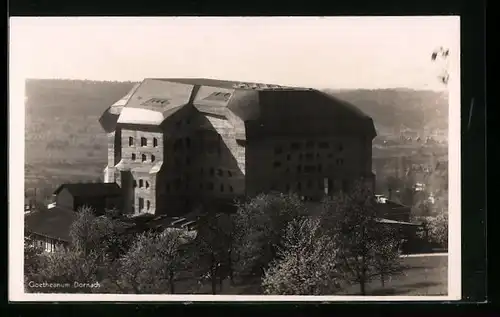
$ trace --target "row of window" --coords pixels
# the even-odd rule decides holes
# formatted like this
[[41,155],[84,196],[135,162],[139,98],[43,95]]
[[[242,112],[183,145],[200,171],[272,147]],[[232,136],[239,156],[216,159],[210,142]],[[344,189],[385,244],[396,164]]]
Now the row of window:
[[[145,210],[144,209],[144,205],[145,199],[141,197],[138,198],[139,207],[139,211]],[[146,210],[150,210],[151,205],[150,200],[147,200],[146,203]]]
[[[316,143],[313,141],[307,141],[304,145],[300,142],[292,142],[290,145],[290,150],[295,151],[301,150],[302,148],[311,149],[316,148]],[[317,147],[320,149],[327,149],[331,148],[329,143],[324,141],[317,142]],[[275,154],[280,154],[284,152],[284,147],[278,144],[275,148]],[[343,151],[343,145],[339,143],[336,147],[339,152]]]
[[149,182],[147,181],[145,181],[141,179],[139,179],[139,181],[134,180],[133,183],[134,188],[138,187],[141,188],[149,188],[150,186]]
[[[147,160],[147,156],[146,154],[142,154],[141,156],[141,160],[142,162],[146,162]],[[131,156],[131,160],[133,161],[137,160],[137,157],[135,153],[132,153]],[[155,155],[151,155],[150,158],[150,162],[155,162],[156,158]]]
[[[301,172],[307,173],[322,172],[323,168],[322,169],[322,164],[312,165],[300,165],[300,164],[296,166],[296,171],[299,173],[303,173]],[[273,167],[277,169],[278,168],[282,167],[282,163],[280,161],[276,161],[273,163]],[[337,159],[336,161],[336,165],[341,166],[345,163],[343,159]],[[286,172],[290,172],[290,168],[288,167],[287,166],[286,171]]]
[[[140,146],[144,147],[148,146],[148,139],[144,137],[141,137],[140,140]],[[129,137],[129,146],[134,146],[135,142],[134,138],[133,137]],[[152,140],[153,144],[153,147],[157,147],[158,146],[158,142],[157,138],[153,138]]]
[[[225,174],[229,177],[232,177],[233,175],[233,173],[231,171],[227,170],[226,173],[223,171],[225,170],[219,169],[215,170],[215,168],[210,168],[208,171],[209,176],[215,176],[217,173],[217,176],[223,177],[224,175]],[[204,169],[202,168],[200,168],[200,175],[204,176]]]
[[[175,191],[178,191],[182,189],[182,182],[179,178],[174,181],[172,188],[169,183],[165,185],[165,190],[168,194],[171,190]],[[215,190],[215,186],[213,182],[209,182],[205,183],[199,183],[199,189],[201,190],[205,189],[210,191],[214,191]],[[227,191],[231,193],[234,192],[234,188],[230,185],[219,184],[219,192],[223,192]],[[184,185],[185,189],[188,190],[190,186],[189,180],[183,183],[185,184]]]

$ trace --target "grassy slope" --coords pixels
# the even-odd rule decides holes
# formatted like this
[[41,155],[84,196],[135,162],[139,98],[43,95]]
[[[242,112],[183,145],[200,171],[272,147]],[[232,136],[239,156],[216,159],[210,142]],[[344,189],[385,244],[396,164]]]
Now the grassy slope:
[[[106,141],[105,134],[97,121],[105,109],[128,92],[135,83],[129,82],[106,82],[55,80],[28,80],[25,93],[28,98],[26,106],[26,129],[25,138],[26,156],[25,167],[27,188],[41,187],[54,188],[57,184],[67,181],[87,181],[94,180],[102,175],[102,170],[106,163]],[[374,90],[336,91],[336,95],[340,98],[354,103],[364,111],[373,117],[379,131],[391,130],[395,126],[422,128],[422,121],[431,126],[447,128],[447,105],[446,98],[441,94],[433,92],[426,92],[396,89],[398,90]],[[374,148],[374,156],[395,156],[404,149],[380,150]],[[404,150],[411,154],[415,148]]]

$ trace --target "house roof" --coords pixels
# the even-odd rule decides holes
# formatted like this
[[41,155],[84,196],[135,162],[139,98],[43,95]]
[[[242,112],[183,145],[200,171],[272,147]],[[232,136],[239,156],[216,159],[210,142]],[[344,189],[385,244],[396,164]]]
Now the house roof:
[[93,197],[112,196],[121,195],[121,190],[117,183],[75,183],[71,184],[63,184],[58,187],[54,192],[55,196],[64,189],[67,189],[73,196],[84,197]]
[[77,218],[77,213],[73,211],[59,207],[54,207],[54,208],[33,212],[25,215],[25,227],[27,232],[36,234],[55,239],[58,239],[67,242],[71,242],[70,231],[71,225]]
[[[374,137],[376,134],[372,120],[354,105],[331,96],[315,89],[274,85],[257,83],[247,83],[201,78],[155,78],[146,78],[126,96],[119,105],[108,108],[100,118],[100,122],[106,132],[113,132],[118,124],[134,124],[159,126],[175,113],[186,106],[191,105],[201,113],[214,114],[225,117],[238,128],[245,122],[252,121],[259,122],[255,127],[264,127],[256,129],[257,133],[288,133],[295,129],[301,133],[312,130],[318,133],[324,133],[333,129],[367,132]],[[276,122],[280,121],[279,125],[266,124],[260,125],[264,122]],[[302,125],[311,124],[310,130]],[[301,120],[301,125],[297,125],[297,120]]]

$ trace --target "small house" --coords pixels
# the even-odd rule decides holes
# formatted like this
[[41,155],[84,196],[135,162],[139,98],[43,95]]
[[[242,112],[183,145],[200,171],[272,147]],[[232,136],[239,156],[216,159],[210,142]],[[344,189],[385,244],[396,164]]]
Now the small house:
[[71,241],[70,234],[71,225],[77,218],[77,213],[71,210],[58,207],[53,207],[55,208],[31,212],[31,213],[25,215],[25,235],[30,239],[33,244],[42,248],[47,252],[53,252],[69,245]]
[[62,184],[53,194],[53,199],[56,206],[76,211],[83,206],[89,206],[95,209],[97,215],[102,215],[106,209],[116,208],[120,208],[121,204],[121,188],[115,183],[76,183],[74,184]]

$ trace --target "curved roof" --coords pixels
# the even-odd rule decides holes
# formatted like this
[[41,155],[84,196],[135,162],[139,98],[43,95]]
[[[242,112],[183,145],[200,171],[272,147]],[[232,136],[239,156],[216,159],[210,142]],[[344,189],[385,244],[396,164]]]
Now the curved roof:
[[171,115],[187,105],[192,105],[200,112],[213,115],[224,116],[236,126],[252,121],[265,123],[280,122],[267,132],[283,133],[291,129],[298,129],[306,123],[308,129],[315,129],[319,132],[334,129],[357,129],[370,133],[373,137],[376,135],[372,119],[353,105],[322,92],[313,89],[288,87],[255,83],[247,83],[197,78],[185,78],[183,79],[145,79],[123,98],[105,111],[100,120],[103,127],[107,132],[113,131],[117,124],[123,123],[153,125],[160,125]]

